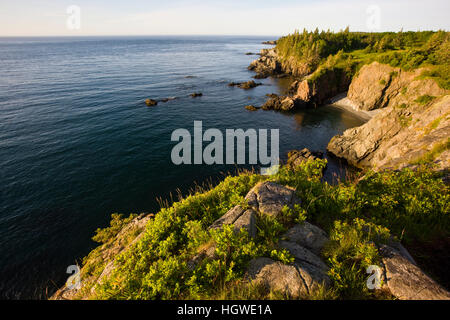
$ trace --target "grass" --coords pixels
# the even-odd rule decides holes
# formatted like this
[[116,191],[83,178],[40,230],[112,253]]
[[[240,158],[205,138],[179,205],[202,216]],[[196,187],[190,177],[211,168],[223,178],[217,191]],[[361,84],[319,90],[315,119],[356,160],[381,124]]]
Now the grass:
[[421,105],[426,105],[428,104],[435,99],[435,97],[428,95],[423,95],[419,97],[414,101]]
[[442,142],[435,144],[435,146],[429,151],[419,158],[411,162],[410,164],[417,165],[421,165],[430,163],[434,161],[439,155],[445,151],[450,150],[450,138],[446,138],[448,139],[442,141]]

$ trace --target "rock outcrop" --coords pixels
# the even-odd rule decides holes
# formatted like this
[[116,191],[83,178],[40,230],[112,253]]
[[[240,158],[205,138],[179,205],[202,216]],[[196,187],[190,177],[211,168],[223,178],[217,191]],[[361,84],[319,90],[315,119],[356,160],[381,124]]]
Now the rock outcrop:
[[311,294],[322,285],[327,286],[331,282],[327,274],[328,270],[327,266],[320,257],[320,252],[328,239],[324,231],[317,227],[305,222],[305,223],[297,225],[290,229],[282,238],[284,240],[279,242],[279,247],[288,250],[294,257],[294,263],[287,265],[281,263],[265,257],[258,258],[251,261],[248,270],[248,278],[255,283],[262,285],[268,290],[278,292],[285,296],[292,298],[297,298]]
[[421,269],[398,251],[390,246],[383,246],[379,251],[382,259],[385,275],[384,281],[385,285],[396,298],[403,300],[450,300],[450,293],[425,274]]
[[278,184],[273,182],[262,182],[253,187],[245,197],[250,207],[262,214],[266,214],[270,216],[277,217],[280,215],[284,206],[291,208],[296,204],[300,204],[300,199],[297,198],[295,194],[295,190]]
[[146,105],[150,107],[151,106],[155,106],[159,103],[155,100],[153,99],[146,99],[145,101]]
[[441,96],[446,94],[446,90],[440,88],[436,82],[431,79],[422,79],[418,78],[424,69],[417,69],[410,72],[384,64],[374,62],[363,66],[350,84],[348,92],[348,98],[362,110],[368,111],[380,108],[400,106],[409,104],[418,98],[424,95],[435,96],[433,97]]
[[248,69],[257,73],[257,75],[253,78],[259,79],[266,78],[270,76],[275,76],[279,75],[283,73],[281,64],[277,54],[275,48],[271,49],[265,49],[261,50],[260,57],[249,65]]
[[289,90],[293,93],[293,98],[296,100],[298,105],[308,106],[319,106],[325,104],[328,100],[337,95],[348,90],[351,80],[351,78],[347,75],[345,71],[336,68],[336,69],[321,71],[323,70],[318,70],[303,80],[294,82]]
[[292,168],[294,168],[305,162],[309,160],[314,160],[323,158],[323,153],[321,152],[311,152],[309,149],[305,148],[301,150],[293,150],[288,153],[287,165]]
[[448,140],[450,133],[450,96],[446,95],[439,98],[435,98],[430,105],[422,105],[416,102],[410,102],[409,106],[404,108],[394,107],[386,107],[365,124],[359,127],[346,130],[343,134],[333,137],[328,145],[327,150],[337,156],[343,158],[356,167],[381,169],[386,168],[400,168],[412,165],[441,146],[441,153],[437,153],[434,160],[442,170],[449,167]]
[[225,225],[230,224],[234,224],[234,230],[238,232],[242,228],[246,229],[251,237],[256,237],[256,213],[253,209],[249,209],[245,210],[239,205],[237,205],[226,213],[226,214],[214,222],[210,227],[210,229],[216,229],[221,228]]
[[245,106],[245,110],[246,109],[250,111],[256,111],[260,109],[259,107],[255,107],[254,105],[249,105]]
[[339,157],[344,158],[352,165],[362,168],[400,168],[412,165],[438,148],[440,151],[433,155],[434,159],[440,168],[448,168],[448,138],[450,134],[450,98],[448,90],[441,89],[434,80],[418,78],[423,70],[419,69],[409,72],[376,62],[363,66],[350,85],[347,97],[355,108],[361,110],[366,110],[382,109],[369,121],[360,127],[349,129],[342,134],[332,138],[327,147],[328,151]]
[[294,110],[296,107],[296,100],[289,96],[279,96],[275,94],[271,94],[269,98],[261,107],[261,109],[266,110],[288,111]]
[[246,90],[254,88],[258,86],[262,85],[262,83],[258,83],[252,80],[245,82],[232,82],[228,84],[228,86],[233,87],[237,86],[238,87]]
[[[106,263],[100,275],[91,275],[87,279],[85,273],[81,270],[82,279],[82,284],[88,282],[94,282],[98,284],[110,275],[114,268],[116,259],[121,253],[127,250],[141,239],[144,234],[145,227],[150,220],[154,218],[154,214],[141,214],[132,220],[122,228],[112,241],[109,242],[96,249],[98,252],[96,255],[99,262],[106,262]],[[51,298],[53,300],[70,300],[75,299],[80,292],[83,292],[83,286],[79,289],[70,289],[66,286],[65,286],[55,292]],[[94,293],[96,286],[94,285],[89,292]],[[130,234],[136,234],[136,236],[130,241]],[[83,295],[83,297],[89,295],[88,293]]]

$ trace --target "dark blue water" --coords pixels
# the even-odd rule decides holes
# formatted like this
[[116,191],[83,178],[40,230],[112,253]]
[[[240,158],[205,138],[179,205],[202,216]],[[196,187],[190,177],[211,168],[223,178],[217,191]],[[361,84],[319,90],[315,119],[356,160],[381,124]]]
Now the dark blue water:
[[[108,38],[0,38],[0,298],[46,298],[67,279],[66,268],[86,255],[95,245],[90,239],[96,228],[106,226],[112,212],[126,213],[157,212],[157,197],[166,198],[178,188],[185,191],[196,182],[200,183],[211,177],[215,182],[222,171],[234,171],[235,166],[174,166],[170,160],[170,152],[175,143],[170,141],[171,132],[178,127],[192,130],[194,120],[203,120],[203,128],[280,128],[280,156],[291,149],[307,147],[316,150],[324,150],[331,137],[349,127],[360,125],[362,120],[344,111],[328,107],[291,114],[284,114],[266,111],[250,112],[243,108],[249,104],[259,105],[264,102],[266,93],[279,93],[286,89],[289,80],[264,79],[264,85],[248,91],[227,87],[229,81],[248,81],[253,74],[245,69],[255,56],[244,55],[247,51],[258,52],[265,37],[112,37]],[[178,96],[178,99],[150,108],[143,103],[146,98],[159,99]],[[187,96],[193,92],[203,92],[203,97],[193,99]],[[338,163],[332,162],[328,172],[339,171]]]

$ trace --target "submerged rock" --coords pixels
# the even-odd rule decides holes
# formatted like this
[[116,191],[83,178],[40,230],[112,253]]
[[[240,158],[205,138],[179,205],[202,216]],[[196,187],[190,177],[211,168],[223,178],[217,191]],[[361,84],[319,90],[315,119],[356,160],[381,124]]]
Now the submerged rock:
[[156,100],[150,99],[146,99],[145,102],[147,106],[156,106],[158,103]]
[[196,92],[189,95],[194,98],[196,97],[200,97],[204,95],[200,92]]
[[254,88],[258,86],[262,85],[262,83],[256,83],[255,81],[251,80],[250,81],[244,82],[232,82],[227,85],[231,87],[232,87],[236,86],[240,88],[248,90],[249,89]]
[[246,108],[245,109],[249,110],[250,111],[255,111],[259,110],[259,108],[252,105],[248,105],[244,107]]
[[178,99],[175,97],[168,97],[170,98],[165,98],[161,99],[161,102],[165,103],[173,100]]

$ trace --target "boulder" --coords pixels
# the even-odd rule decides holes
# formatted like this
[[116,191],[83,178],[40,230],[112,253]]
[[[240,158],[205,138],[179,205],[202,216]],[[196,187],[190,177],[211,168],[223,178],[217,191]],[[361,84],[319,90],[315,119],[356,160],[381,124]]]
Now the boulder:
[[256,228],[256,213],[251,209],[249,209],[244,212],[234,223],[234,229],[237,231],[242,229],[246,229],[247,230],[250,237],[255,238],[257,229]]
[[248,105],[244,107],[246,108],[245,109],[249,110],[250,111],[255,111],[259,110],[259,108],[252,105]]
[[245,228],[248,232],[251,237],[256,237],[256,214],[254,210],[250,209],[244,210],[239,204],[231,209],[224,215],[213,223],[209,228],[212,229],[217,229],[221,228],[225,225],[234,224],[234,228],[237,233],[241,228]]
[[450,300],[450,293],[425,274],[419,267],[414,264],[407,258],[401,255],[401,253],[392,247],[384,245],[379,250],[384,268],[385,274],[385,285],[394,296],[402,300]]
[[296,264],[301,267],[305,267],[309,269],[314,271],[314,274],[320,275],[319,280],[323,280],[327,278],[326,273],[328,269],[327,265],[323,262],[319,256],[315,254],[311,251],[303,247],[296,243],[288,241],[280,241],[278,245],[281,248],[286,249],[294,256]]
[[249,80],[251,81],[243,82],[232,82],[227,85],[231,87],[232,87],[236,86],[242,89],[248,90],[249,89],[254,88],[258,86],[262,85],[262,83],[258,83],[253,80]]
[[311,224],[305,221],[302,224],[298,224],[288,230],[281,238],[281,239],[298,244],[299,245],[308,249],[317,255],[319,255],[325,244],[328,240],[327,234],[323,230],[318,227]]
[[297,264],[287,265],[269,258],[262,257],[251,260],[247,273],[247,279],[255,284],[262,285],[268,290],[272,292],[278,292],[292,299],[297,299],[312,293],[321,284],[327,285],[327,280],[321,280],[327,278],[326,273],[323,278],[314,272],[310,272],[309,267],[304,268]]
[[258,184],[250,190],[245,199],[249,202],[248,203],[255,211],[275,217],[279,216],[284,206],[292,208],[294,204],[300,203],[300,199],[297,198],[295,194],[295,190],[278,184],[273,182],[269,182],[265,181]]
[[290,111],[296,108],[296,101],[292,98],[288,96],[279,96],[275,94],[270,94],[268,100],[260,107],[264,110]]
[[247,277],[252,283],[263,286],[268,290],[272,292],[279,292],[291,298],[298,298],[302,293],[307,294],[307,289],[299,272],[295,266],[282,264],[281,262],[275,261],[269,258],[261,257],[250,261],[247,273]]
[[161,102],[165,103],[173,100],[178,99],[175,97],[167,97],[169,98],[165,98],[161,99]]
[[156,100],[150,99],[146,99],[145,102],[147,106],[156,106],[158,103]]

